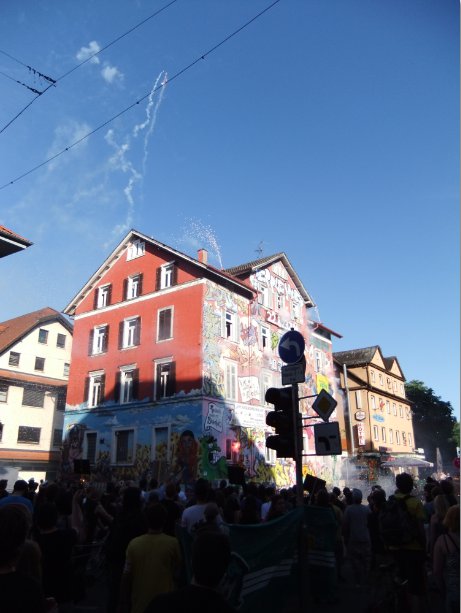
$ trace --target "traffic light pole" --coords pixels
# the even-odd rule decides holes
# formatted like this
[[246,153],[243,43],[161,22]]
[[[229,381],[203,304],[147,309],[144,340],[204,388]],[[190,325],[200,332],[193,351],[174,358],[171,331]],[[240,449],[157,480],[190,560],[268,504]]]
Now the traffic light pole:
[[302,428],[299,411],[298,384],[293,382],[292,387],[292,405],[293,409],[292,414],[293,419],[294,445],[296,469],[296,491],[297,505],[302,506],[304,502],[303,497],[302,459],[302,453],[303,449],[302,440]]

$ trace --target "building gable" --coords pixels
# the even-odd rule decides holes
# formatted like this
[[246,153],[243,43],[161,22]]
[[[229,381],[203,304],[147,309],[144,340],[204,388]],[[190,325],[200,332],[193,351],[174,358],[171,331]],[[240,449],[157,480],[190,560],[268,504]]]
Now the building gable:
[[370,361],[370,365],[378,367],[384,370],[386,370],[386,365],[380,349],[379,347],[376,347],[376,351],[375,351],[373,356]]

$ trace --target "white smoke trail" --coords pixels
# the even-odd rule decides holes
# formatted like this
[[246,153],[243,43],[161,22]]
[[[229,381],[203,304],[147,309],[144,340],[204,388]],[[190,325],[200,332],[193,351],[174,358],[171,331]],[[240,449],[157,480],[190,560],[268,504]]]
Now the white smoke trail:
[[200,221],[192,218],[184,220],[188,226],[182,229],[184,237],[176,240],[178,242],[191,244],[192,241],[195,247],[209,247],[219,264],[219,268],[223,268],[221,252],[216,236],[211,226],[204,224]]

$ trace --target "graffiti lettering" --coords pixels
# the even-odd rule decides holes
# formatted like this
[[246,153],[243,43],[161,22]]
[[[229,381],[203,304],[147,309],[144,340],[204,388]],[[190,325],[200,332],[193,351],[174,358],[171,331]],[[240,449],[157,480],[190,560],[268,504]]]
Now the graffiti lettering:
[[205,421],[204,429],[208,430],[212,428],[219,432],[223,432],[223,424],[224,406],[209,402],[208,405],[208,412]]
[[248,377],[240,377],[238,380],[241,397],[243,402],[247,402],[252,398],[260,401],[260,391],[259,382],[258,378],[254,376]]

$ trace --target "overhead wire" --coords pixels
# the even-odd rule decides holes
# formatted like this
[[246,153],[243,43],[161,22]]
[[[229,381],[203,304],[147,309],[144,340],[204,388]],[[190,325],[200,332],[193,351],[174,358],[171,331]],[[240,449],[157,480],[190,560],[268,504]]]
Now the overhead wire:
[[0,52],[9,57],[43,77],[47,79],[51,83],[42,91],[37,93],[36,97],[34,98],[27,104],[6,124],[0,129],[0,134],[2,133],[17,119],[41,96],[63,79],[104,51],[147,22],[165,10],[178,1],[179,0],[171,0],[171,1],[122,34],[78,64],[63,74],[55,80],[48,77],[23,63],[7,53],[0,50]]
[[56,81],[50,77],[42,73],[36,69],[26,64],[20,60],[8,53],[3,50],[0,49],[0,54],[1,54],[11,59],[26,68],[33,73],[43,78],[51,83],[55,83]]
[[0,71],[0,75],[1,75],[10,80],[26,88],[36,94],[39,95],[43,93],[38,90],[14,78],[7,74],[2,71]]
[[180,76],[211,54],[271,9],[282,0],[274,0],[273,2],[222,40],[177,72],[170,78],[164,81],[157,87],[147,93],[140,98],[105,121],[57,153],[10,181],[0,186],[0,191],[24,178],[67,152],[127,112],[155,93]]

